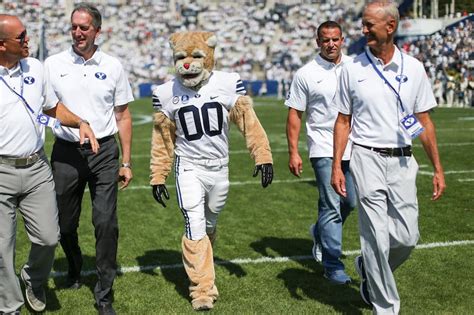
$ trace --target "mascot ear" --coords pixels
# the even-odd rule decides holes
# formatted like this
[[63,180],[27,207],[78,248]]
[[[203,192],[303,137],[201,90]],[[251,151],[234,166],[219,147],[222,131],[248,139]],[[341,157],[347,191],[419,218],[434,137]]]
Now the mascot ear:
[[214,35],[213,35],[209,37],[206,42],[209,47],[214,48],[216,47],[217,43],[217,37]]
[[172,50],[174,51],[177,42],[182,36],[182,34],[178,32],[179,33],[174,33],[170,36],[169,40],[169,44]]

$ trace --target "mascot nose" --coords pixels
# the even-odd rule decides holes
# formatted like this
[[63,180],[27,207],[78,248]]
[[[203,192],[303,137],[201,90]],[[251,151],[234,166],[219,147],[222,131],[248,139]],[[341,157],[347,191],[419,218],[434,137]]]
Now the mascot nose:
[[183,65],[185,69],[189,69],[190,65],[189,63],[184,63]]

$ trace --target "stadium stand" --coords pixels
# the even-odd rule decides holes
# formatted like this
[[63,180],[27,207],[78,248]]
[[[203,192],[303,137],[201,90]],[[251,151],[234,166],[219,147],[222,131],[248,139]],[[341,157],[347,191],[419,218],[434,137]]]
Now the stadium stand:
[[[343,27],[349,53],[357,52],[352,48],[362,39],[360,14],[363,1],[270,1],[191,1],[179,0],[169,1],[159,0],[125,1],[103,0],[97,4],[103,15],[103,27],[99,42],[105,50],[121,59],[128,74],[137,97],[149,96],[152,85],[167,81],[172,75],[172,58],[168,43],[168,37],[173,32],[187,30],[203,30],[215,32],[219,39],[216,69],[238,72],[246,84],[249,92],[255,95],[276,95],[283,99],[290,84],[294,71],[313,57],[315,48],[314,33],[320,23],[329,19],[339,22]],[[402,41],[401,46],[405,51],[423,61],[434,87],[437,79],[441,82],[442,100],[452,106],[472,106],[474,57],[472,32],[473,20],[471,15],[456,24],[431,35]],[[28,27],[31,54],[41,59],[65,49],[70,43],[68,16],[73,4],[71,0],[49,0],[41,1],[0,1],[0,11],[19,15]]]

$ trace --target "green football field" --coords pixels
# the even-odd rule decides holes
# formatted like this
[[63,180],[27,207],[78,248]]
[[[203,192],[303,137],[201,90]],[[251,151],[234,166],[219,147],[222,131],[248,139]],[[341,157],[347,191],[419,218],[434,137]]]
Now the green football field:
[[[230,154],[230,189],[228,201],[219,219],[217,240],[214,251],[216,263],[216,283],[221,295],[211,312],[221,314],[324,314],[333,313],[368,314],[372,311],[362,301],[359,294],[359,279],[352,263],[360,248],[356,212],[351,215],[345,225],[343,247],[347,272],[353,279],[352,285],[336,286],[329,284],[323,276],[323,268],[311,258],[312,241],[307,230],[316,218],[317,189],[307,155],[305,136],[300,139],[301,152],[304,157],[304,169],[301,179],[289,174],[285,129],[286,111],[282,100],[263,98],[255,100],[257,113],[269,137],[273,152],[275,175],[272,185],[264,190],[260,185],[259,178],[252,178],[253,164],[246,149],[243,138],[235,127],[231,127]],[[420,165],[418,188],[421,239],[411,258],[395,272],[401,303],[402,314],[472,314],[474,307],[474,109],[438,109],[431,115],[436,125],[440,152],[446,176],[447,189],[442,199],[436,202],[431,201],[431,166],[418,141],[414,143],[415,155]],[[167,185],[171,195],[167,208],[160,207],[152,197],[149,181],[149,165],[152,107],[149,98],[133,102],[131,108],[134,119],[132,160],[134,176],[131,186],[119,193],[119,218],[120,230],[118,260],[121,271],[115,282],[115,308],[118,314],[172,314],[193,313],[187,294],[188,281],[181,263],[180,242],[184,229],[182,216],[177,204],[173,175],[168,178]],[[62,249],[58,247],[53,271],[48,284],[46,313],[75,314],[92,314],[97,312],[94,307],[93,289],[96,279],[94,271],[95,242],[91,219],[90,195],[85,193],[79,236],[84,258],[84,286],[76,291],[62,289],[67,267]],[[16,265],[18,271],[27,258],[29,246],[20,218],[18,228]],[[49,153],[54,139],[47,134],[46,148]]]

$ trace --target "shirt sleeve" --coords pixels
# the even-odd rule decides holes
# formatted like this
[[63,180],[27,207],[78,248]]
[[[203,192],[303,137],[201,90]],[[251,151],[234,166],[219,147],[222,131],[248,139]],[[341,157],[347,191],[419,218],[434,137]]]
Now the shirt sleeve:
[[236,74],[237,76],[236,82],[235,93],[241,95],[246,95],[246,90],[242,80],[241,79],[239,74]]
[[426,111],[433,108],[437,106],[437,103],[433,93],[433,90],[430,83],[424,68],[420,62],[418,65],[420,69],[417,71],[421,71],[420,82],[417,90],[417,94],[414,107],[414,113],[418,113]]
[[290,88],[285,104],[287,106],[295,109],[301,111],[305,111],[308,100],[308,88],[307,83],[303,76],[300,72],[296,72],[292,82]]
[[42,86],[43,84],[42,91],[43,89],[42,98],[42,106],[44,110],[48,110],[53,108],[56,107],[59,100],[54,90],[50,79],[49,68],[49,63],[45,63],[45,66],[40,65],[40,67],[43,67],[43,79]]
[[349,72],[346,66],[343,66],[337,87],[335,95],[331,104],[333,106],[341,113],[347,115],[352,114],[352,100],[350,95],[349,82]]
[[129,103],[133,101],[134,99],[131,87],[126,74],[124,70],[122,65],[120,63],[120,71],[116,86],[114,98],[114,106],[121,106]]

